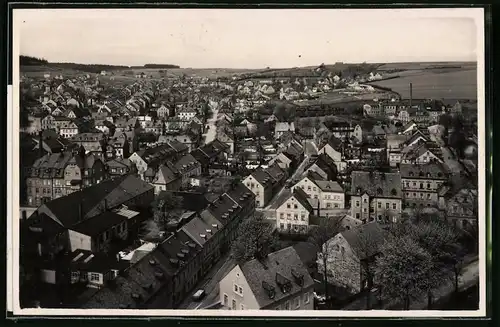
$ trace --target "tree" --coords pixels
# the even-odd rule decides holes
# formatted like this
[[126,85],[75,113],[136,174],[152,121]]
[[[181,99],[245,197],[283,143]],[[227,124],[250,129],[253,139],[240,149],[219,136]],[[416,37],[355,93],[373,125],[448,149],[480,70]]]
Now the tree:
[[325,292],[325,297],[328,301],[328,295],[327,264],[330,257],[331,250],[328,245],[329,240],[339,233],[343,230],[341,222],[341,218],[337,217],[333,217],[329,218],[320,218],[320,224],[311,229],[309,238],[309,242],[315,245],[318,250],[319,255],[319,259],[321,260],[323,271],[324,284]]
[[417,298],[428,291],[428,284],[429,276],[433,269],[433,263],[432,256],[413,239],[404,237],[390,237],[384,244],[381,250],[381,254],[375,261],[374,273],[380,278],[380,285],[383,285],[382,297],[389,299],[398,299],[403,302],[405,310],[409,310],[410,306],[411,300]]
[[[427,283],[428,293],[428,304],[429,310],[432,303],[432,289],[442,284],[442,280],[448,276],[448,271],[458,268],[458,261],[459,247],[456,246],[459,235],[454,228],[443,221],[432,219],[432,216],[426,220],[422,220],[418,223],[414,225],[409,230],[409,235],[424,249],[431,255],[433,262],[432,268],[429,272]],[[458,280],[459,271],[456,278]]]
[[273,251],[277,244],[277,235],[274,231],[274,225],[266,221],[262,213],[255,212],[253,216],[242,222],[238,230],[236,239],[233,243],[231,249],[232,257],[238,262],[243,263],[255,258],[263,258]]
[[153,214],[153,219],[160,229],[164,229],[171,220],[170,212],[175,209],[182,207],[182,203],[183,201],[182,197],[175,196],[172,192],[164,192],[161,196],[157,197],[152,204]]

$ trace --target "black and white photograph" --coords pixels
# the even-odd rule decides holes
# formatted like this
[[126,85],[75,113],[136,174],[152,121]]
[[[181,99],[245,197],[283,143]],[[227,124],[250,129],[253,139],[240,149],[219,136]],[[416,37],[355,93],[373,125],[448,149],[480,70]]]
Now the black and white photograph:
[[12,102],[9,111],[9,251],[8,302],[15,315],[59,316],[112,315],[150,316],[405,317],[485,316],[486,312],[486,204],[484,10],[480,8],[332,9],[221,9],[143,8],[13,9],[13,71]]

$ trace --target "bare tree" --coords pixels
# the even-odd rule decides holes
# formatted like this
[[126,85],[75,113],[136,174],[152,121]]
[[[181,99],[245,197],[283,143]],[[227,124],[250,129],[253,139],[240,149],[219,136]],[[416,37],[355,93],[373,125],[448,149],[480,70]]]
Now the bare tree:
[[328,277],[327,268],[328,260],[330,259],[330,255],[333,250],[329,248],[328,241],[336,235],[344,230],[341,223],[342,217],[331,217],[329,218],[321,218],[319,225],[311,229],[309,238],[309,242],[315,245],[318,250],[319,258],[321,260],[323,271],[324,284],[325,292],[325,297],[328,301],[328,284],[327,275]]

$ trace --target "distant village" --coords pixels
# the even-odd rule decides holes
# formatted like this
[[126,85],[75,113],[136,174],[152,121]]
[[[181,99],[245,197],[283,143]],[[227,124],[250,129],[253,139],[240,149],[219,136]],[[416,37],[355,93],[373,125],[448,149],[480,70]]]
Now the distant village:
[[[397,231],[409,232],[408,222],[422,229],[437,220],[456,235],[452,242],[460,248],[460,262],[477,254],[478,180],[477,101],[447,99],[403,99],[393,92],[378,89],[368,82],[384,78],[376,72],[354,78],[338,76],[319,67],[317,77],[255,79],[238,76],[212,78],[191,76],[153,78],[147,71],[124,78],[115,73],[63,75],[50,72],[38,78],[21,76],[20,185],[21,305],[25,307],[70,308],[269,310],[302,310],[386,308],[392,300],[409,309],[409,293],[398,302],[397,291],[382,293],[392,285],[376,273],[383,270],[396,274],[398,270],[376,257],[394,249],[384,245]],[[432,291],[415,282],[411,294],[426,296]],[[452,275],[458,259],[451,265],[440,266],[440,270]],[[324,101],[329,96],[347,101]]]

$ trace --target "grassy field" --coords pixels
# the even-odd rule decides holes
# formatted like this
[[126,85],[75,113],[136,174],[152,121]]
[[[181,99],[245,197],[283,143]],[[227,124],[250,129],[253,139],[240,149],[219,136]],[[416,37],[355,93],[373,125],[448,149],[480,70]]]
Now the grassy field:
[[404,98],[409,98],[409,83],[413,84],[413,97],[418,98],[453,99],[477,99],[477,70],[473,67],[465,67],[460,69],[445,68],[431,69],[425,69],[406,71],[402,73],[398,73],[401,77],[375,82],[371,84],[389,88],[398,93]]

